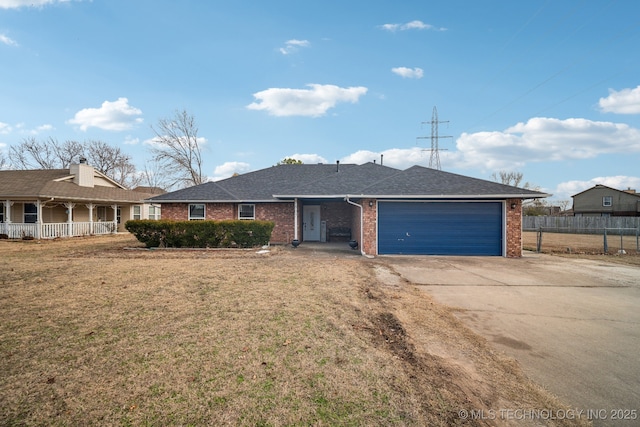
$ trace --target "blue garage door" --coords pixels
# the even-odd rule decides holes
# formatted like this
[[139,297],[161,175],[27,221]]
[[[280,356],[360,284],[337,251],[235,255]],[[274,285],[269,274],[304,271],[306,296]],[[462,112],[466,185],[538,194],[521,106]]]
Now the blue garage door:
[[502,202],[380,202],[378,206],[378,254],[447,255],[502,255],[502,239],[503,233]]

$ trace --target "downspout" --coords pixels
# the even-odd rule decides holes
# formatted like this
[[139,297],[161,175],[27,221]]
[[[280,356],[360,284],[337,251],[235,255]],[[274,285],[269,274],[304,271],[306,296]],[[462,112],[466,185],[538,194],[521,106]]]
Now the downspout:
[[349,199],[349,196],[345,196],[345,201],[350,204],[360,208],[360,239],[359,243],[361,250],[361,255],[366,256],[367,256],[363,249],[363,233],[364,235],[363,218],[364,215],[363,210],[363,206],[358,204],[354,202]]
[[294,201],[294,240],[298,240],[298,198],[295,198]]

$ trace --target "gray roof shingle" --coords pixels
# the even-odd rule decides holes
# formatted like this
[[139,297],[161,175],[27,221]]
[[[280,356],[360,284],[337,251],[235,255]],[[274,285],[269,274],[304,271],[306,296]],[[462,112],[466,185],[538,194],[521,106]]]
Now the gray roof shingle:
[[154,197],[149,200],[156,202],[230,202],[273,201],[297,197],[322,197],[366,196],[374,198],[416,198],[420,197],[457,198],[467,197],[480,198],[539,198],[549,196],[540,192],[469,177],[419,166],[414,166],[404,171],[374,163],[366,163],[362,165],[347,164],[335,165],[320,164],[314,165],[300,164],[288,165],[279,165],[215,182],[211,182]]
[[42,199],[47,198],[62,199],[72,201],[86,201],[110,203],[139,203],[152,195],[148,193],[136,192],[120,188],[99,186],[89,187],[82,187],[71,182],[57,180],[72,177],[68,169],[54,169],[50,170],[20,170],[0,171],[0,199]]

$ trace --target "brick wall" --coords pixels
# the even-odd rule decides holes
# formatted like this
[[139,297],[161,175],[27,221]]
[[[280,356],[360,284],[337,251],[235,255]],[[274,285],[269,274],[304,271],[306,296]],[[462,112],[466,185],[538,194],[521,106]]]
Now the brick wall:
[[[506,257],[522,257],[522,200],[518,199],[506,199]],[[510,206],[515,203],[515,207],[513,210]]]
[[[284,243],[289,243],[293,240],[294,230],[293,222],[294,216],[294,205],[292,201],[291,203],[259,203],[255,204],[255,215],[257,220],[275,221],[275,225],[270,242],[279,244]],[[233,203],[205,203],[205,215],[207,220],[233,220],[238,218],[237,213],[237,204]],[[184,203],[168,203],[162,205],[162,219],[181,221],[188,220],[188,204]]]
[[271,237],[271,243],[278,244],[289,244],[294,238],[294,202],[288,202],[286,203],[263,203],[255,204],[255,214],[257,220],[273,221],[275,224]]
[[[377,255],[377,236],[376,234],[377,226],[376,222],[377,218],[377,205],[375,199],[364,199],[359,202],[363,207],[363,224],[364,222],[363,242],[361,242],[361,246],[364,252],[369,255]],[[373,206],[369,206],[369,202],[372,202]]]

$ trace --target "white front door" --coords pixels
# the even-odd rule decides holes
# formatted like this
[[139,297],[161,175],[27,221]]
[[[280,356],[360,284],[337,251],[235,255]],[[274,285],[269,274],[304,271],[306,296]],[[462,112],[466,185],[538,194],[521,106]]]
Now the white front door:
[[320,241],[320,205],[309,205],[303,207],[303,241]]

